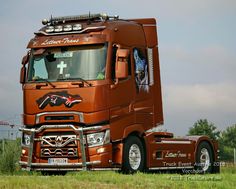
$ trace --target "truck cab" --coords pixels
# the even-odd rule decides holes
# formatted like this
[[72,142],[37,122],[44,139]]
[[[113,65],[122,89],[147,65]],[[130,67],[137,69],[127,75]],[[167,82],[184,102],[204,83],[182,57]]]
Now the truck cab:
[[[22,169],[42,171],[59,171],[105,169],[120,169],[125,172],[133,172],[147,168],[164,167],[163,158],[170,158],[166,153],[179,154],[186,158],[182,162],[183,166],[192,167],[195,160],[197,149],[196,145],[207,138],[198,138],[194,140],[182,139],[177,144],[183,143],[189,147],[187,152],[180,147],[173,151],[167,151],[171,147],[161,144],[166,140],[173,141],[173,134],[164,132],[152,132],[151,129],[163,124],[163,117],[159,60],[158,53],[157,30],[155,18],[139,19],[121,19],[117,16],[109,16],[105,14],[90,14],[75,16],[53,17],[49,20],[44,19],[41,23],[45,24],[30,41],[27,47],[29,51],[22,61],[22,65],[20,81],[22,85],[23,93],[24,111],[23,115],[24,125],[22,129],[22,151],[20,163]],[[217,148],[215,143],[210,141],[209,145],[213,154]],[[212,160],[216,161],[215,154]]]

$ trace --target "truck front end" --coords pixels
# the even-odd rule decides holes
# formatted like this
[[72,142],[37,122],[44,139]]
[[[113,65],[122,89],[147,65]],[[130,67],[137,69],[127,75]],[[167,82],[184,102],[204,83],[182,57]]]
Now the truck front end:
[[29,52],[23,59],[21,73],[21,81],[23,90],[24,110],[23,118],[25,126],[20,129],[22,132],[22,151],[20,163],[21,167],[27,170],[50,171],[62,171],[95,169],[112,167],[112,146],[110,142],[109,109],[109,96],[110,82],[109,63],[110,55],[109,41],[105,31],[106,25],[104,24],[107,17],[103,15],[98,14],[96,15],[85,15],[73,17],[61,17],[53,18],[49,21],[43,20],[45,27],[38,31],[35,36],[28,44]]

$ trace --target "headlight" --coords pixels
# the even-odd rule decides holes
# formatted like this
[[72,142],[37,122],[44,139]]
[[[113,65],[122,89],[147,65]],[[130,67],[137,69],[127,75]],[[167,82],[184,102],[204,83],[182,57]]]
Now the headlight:
[[30,144],[30,135],[23,133],[22,142],[23,145],[29,146]]
[[87,136],[87,142],[89,147],[92,147],[101,145],[106,144],[110,142],[110,130],[106,130],[105,132],[101,132],[89,134]]

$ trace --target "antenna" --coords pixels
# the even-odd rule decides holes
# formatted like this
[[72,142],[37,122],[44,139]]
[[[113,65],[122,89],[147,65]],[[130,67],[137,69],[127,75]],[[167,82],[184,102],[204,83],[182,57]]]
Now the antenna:
[[90,25],[91,24],[91,20],[89,19],[91,19],[90,10],[89,13],[88,18],[89,16],[87,24]]

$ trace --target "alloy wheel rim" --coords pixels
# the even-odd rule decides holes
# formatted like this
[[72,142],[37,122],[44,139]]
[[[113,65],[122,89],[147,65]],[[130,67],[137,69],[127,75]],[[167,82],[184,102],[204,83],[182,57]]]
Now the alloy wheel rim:
[[134,145],[131,145],[129,152],[129,163],[131,167],[133,170],[137,170],[139,168],[141,161],[141,152],[139,146],[136,144],[132,144]]
[[207,171],[210,165],[210,156],[208,150],[206,148],[202,148],[201,151],[200,157],[200,161],[201,167],[203,171]]

